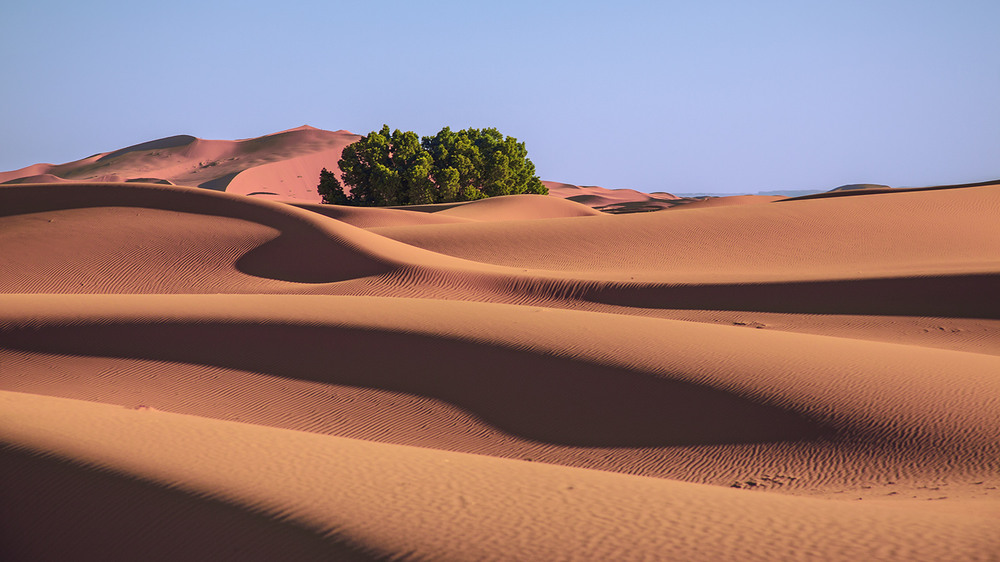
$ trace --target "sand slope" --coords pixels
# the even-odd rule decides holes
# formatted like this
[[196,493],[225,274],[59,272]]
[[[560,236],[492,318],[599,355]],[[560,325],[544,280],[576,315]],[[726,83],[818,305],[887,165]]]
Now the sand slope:
[[550,181],[542,181],[549,191],[549,195],[566,199],[607,212],[623,213],[656,211],[668,208],[683,200],[669,193],[656,193],[650,194],[628,189],[609,189],[597,186],[582,186]]
[[[990,559],[1000,552],[1000,308],[993,296],[1000,287],[1000,185],[693,208],[680,212],[605,215],[573,200],[527,196],[412,209],[363,209],[278,202],[168,184],[62,183],[0,186],[0,550],[11,560],[57,560],[83,553],[90,558],[331,559],[405,558],[424,559]],[[178,138],[153,151],[191,144]]]
[[58,165],[37,164],[18,170],[0,173],[0,183],[41,183],[63,180],[101,182],[144,181],[160,180],[174,184],[269,198],[292,199],[318,203],[321,199],[316,190],[321,168],[336,169],[343,148],[361,137],[346,131],[327,131],[306,126],[254,138],[234,141],[201,139],[188,135],[178,135],[139,144],[110,152],[101,153],[73,162]]

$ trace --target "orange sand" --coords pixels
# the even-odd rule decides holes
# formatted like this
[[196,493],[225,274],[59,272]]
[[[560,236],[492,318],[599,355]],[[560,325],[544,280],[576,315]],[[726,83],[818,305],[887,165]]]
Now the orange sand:
[[[664,212],[606,215],[574,197],[521,196],[409,209],[363,209],[295,203],[163,184],[62,182],[0,186],[0,554],[11,560],[126,559],[298,560],[377,559],[989,560],[1000,550],[1000,244],[1000,185],[735,204],[689,204]],[[234,153],[219,141],[175,140],[142,150],[198,150],[202,158]],[[291,179],[263,164],[252,168],[257,178]],[[285,134],[317,134],[317,146],[335,141],[303,128]]]
[[143,143],[111,152],[100,153],[77,161],[58,165],[37,164],[18,170],[0,173],[0,183],[39,183],[65,180],[106,182],[141,181],[165,181],[172,184],[196,187],[273,199],[288,199],[319,203],[320,197],[316,190],[321,168],[336,169],[343,148],[361,137],[346,131],[326,131],[307,126],[254,138],[235,141],[199,139],[188,135],[180,135]]

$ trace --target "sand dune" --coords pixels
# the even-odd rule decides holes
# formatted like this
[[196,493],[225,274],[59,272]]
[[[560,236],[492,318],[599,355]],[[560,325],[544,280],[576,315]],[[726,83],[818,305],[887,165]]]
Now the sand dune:
[[536,195],[504,196],[465,202],[390,208],[360,207],[304,203],[285,201],[291,205],[321,214],[361,228],[465,223],[476,221],[494,222],[498,221],[542,219],[602,215],[598,210],[567,200]]
[[320,170],[325,167],[335,169],[344,146],[357,140],[359,136],[346,131],[326,131],[307,126],[297,128],[255,138],[234,141],[201,139],[188,135],[177,135],[143,143],[60,165],[38,164],[19,170],[0,173],[0,182],[43,183],[62,180],[108,182],[164,180],[174,184],[270,198],[290,199],[319,203],[321,198],[316,191]]
[[669,208],[682,199],[668,193],[657,193],[649,194],[629,189],[611,189],[595,186],[581,186],[549,181],[544,181],[550,195],[561,198],[568,199],[607,212],[639,212],[654,211]]
[[[570,197],[521,196],[407,209],[368,209],[280,202],[211,190],[144,183],[59,183],[0,186],[0,550],[14,560],[107,559],[723,559],[990,559],[1000,552],[1000,305],[993,296],[1000,287],[1000,184],[690,208],[686,211],[606,215]],[[176,138],[99,158],[148,158],[149,151],[191,150],[201,158],[222,156],[233,147]],[[261,163],[259,174],[287,177]]]
[[[36,178],[43,179],[48,173],[53,166],[53,164],[39,163],[17,170],[4,172],[0,172],[0,183],[9,183],[15,180],[27,178]],[[43,181],[34,183],[49,183]],[[24,181],[21,183],[29,183],[29,181]]]
[[[329,542],[327,556],[348,554],[436,559],[482,559],[619,558],[630,553],[635,557],[774,559],[819,553],[823,557],[971,558],[986,555],[996,546],[995,523],[989,519],[887,505],[850,503],[759,494],[646,478],[371,443],[165,413],[4,392],[3,421],[17,425],[8,435],[33,465],[43,464],[50,474],[31,472],[34,488],[65,481],[87,483],[95,468],[103,468],[110,517],[120,524],[136,493],[126,486],[145,487],[145,498],[166,488],[175,497],[152,497],[151,511],[177,504],[224,532],[206,546],[222,557],[249,543],[296,547],[305,556]],[[164,530],[125,519],[126,529],[139,527],[138,538],[166,544],[165,554],[191,547],[163,539]],[[278,520],[261,537],[245,520],[255,513]],[[26,544],[23,549],[32,554],[52,546]],[[89,545],[74,535],[78,529],[68,526],[70,541]],[[209,519],[210,512],[224,510],[238,513]],[[42,520],[41,531],[66,520]],[[104,437],[98,443],[80,446],[96,434]],[[50,455],[41,459],[30,454],[41,449]]]
[[38,183],[54,183],[68,181],[72,180],[65,180],[54,175],[46,173],[21,177],[2,182],[7,184]]
[[538,195],[496,197],[468,202],[442,210],[438,214],[478,220],[494,221],[503,220],[521,220],[589,216],[596,216],[602,213],[587,206],[569,200]]
[[689,209],[738,205],[747,205],[774,202],[785,198],[779,196],[757,195],[736,195],[734,196],[712,197],[691,201],[670,208],[681,209]]

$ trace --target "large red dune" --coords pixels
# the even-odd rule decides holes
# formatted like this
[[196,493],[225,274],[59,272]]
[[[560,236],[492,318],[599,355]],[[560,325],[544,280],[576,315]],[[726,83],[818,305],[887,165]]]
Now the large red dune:
[[329,131],[304,126],[255,138],[232,141],[200,139],[189,135],[178,135],[139,144],[118,150],[101,153],[76,161],[58,165],[37,164],[18,170],[0,173],[0,183],[39,183],[64,180],[98,182],[162,182],[274,199],[287,199],[319,203],[320,197],[316,190],[321,168],[336,169],[343,148],[361,137],[347,131]]
[[[0,185],[0,558],[7,560],[296,560],[367,559],[467,560],[996,560],[1000,546],[1000,184],[720,205],[690,203],[685,210],[607,215],[572,197],[518,196],[416,208],[368,209],[275,201],[221,190],[152,183],[67,181]],[[220,165],[251,150],[244,146],[177,139],[128,153],[195,151]],[[236,173],[227,187],[252,177],[273,182],[280,197],[303,196],[305,183],[265,163]],[[346,139],[299,128],[286,135],[315,134],[318,156]],[[151,173],[150,177],[178,182],[179,175]],[[303,171],[316,163],[297,155]]]

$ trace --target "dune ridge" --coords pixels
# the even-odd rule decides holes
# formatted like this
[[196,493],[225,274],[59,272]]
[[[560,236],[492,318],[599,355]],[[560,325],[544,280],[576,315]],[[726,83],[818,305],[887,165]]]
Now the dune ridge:
[[[150,183],[59,182],[0,186],[0,500],[2,544],[17,559],[59,559],[72,552],[107,553],[96,538],[123,536],[121,558],[199,556],[238,560],[286,552],[291,559],[510,559],[789,558],[858,559],[988,559],[1000,549],[1000,420],[1000,310],[992,296],[1000,286],[1000,185],[693,208],[685,211],[607,215],[569,199],[523,196],[409,209],[366,209],[281,202],[212,190]],[[152,148],[220,152],[225,147],[180,138]],[[78,511],[98,497],[109,503],[81,528]],[[98,160],[137,157],[151,148],[142,146]],[[189,546],[170,545],[173,534],[192,537]]]
[[142,143],[63,164],[37,164],[18,170],[0,173],[0,183],[45,183],[65,180],[83,182],[113,182],[151,180],[167,181],[173,184],[243,194],[259,194],[267,198],[291,199],[320,203],[320,197],[316,191],[320,170],[324,167],[335,169],[343,148],[361,137],[347,131],[328,131],[306,126],[254,138],[237,140],[207,140],[188,135],[177,135]]

